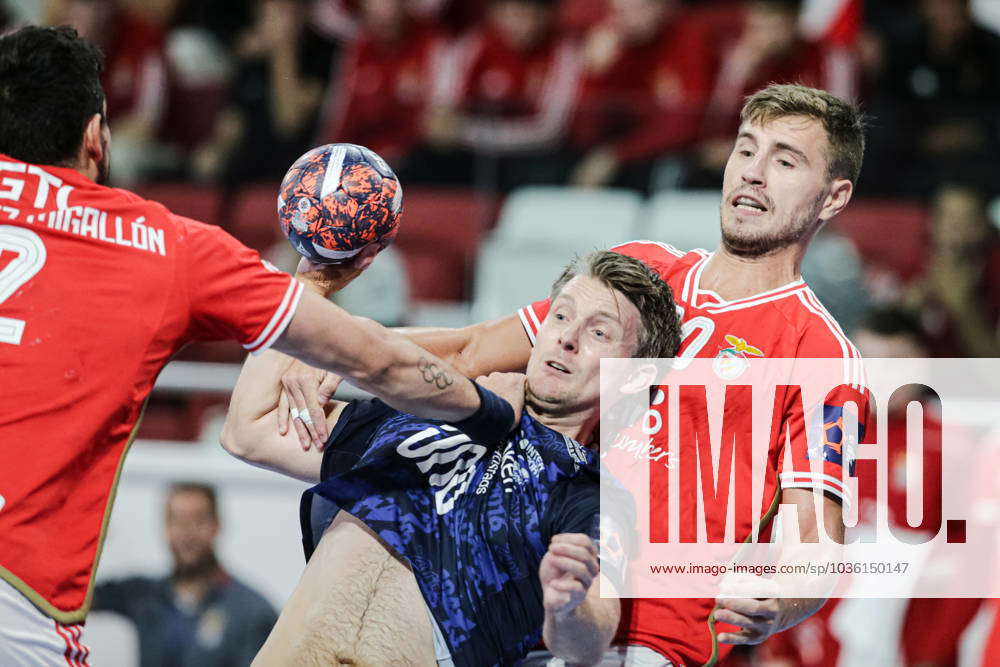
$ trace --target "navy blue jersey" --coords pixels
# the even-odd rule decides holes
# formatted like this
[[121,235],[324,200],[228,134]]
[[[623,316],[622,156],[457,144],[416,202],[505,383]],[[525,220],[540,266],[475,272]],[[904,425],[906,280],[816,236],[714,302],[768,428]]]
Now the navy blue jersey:
[[599,467],[589,450],[525,414],[516,428],[498,443],[479,444],[451,425],[398,412],[377,400],[350,403],[340,418],[326,447],[321,482],[303,495],[303,534],[308,557],[338,507],[353,514],[410,563],[421,591],[442,632],[457,667],[514,663],[540,641],[544,616],[538,567],[553,534],[586,533],[597,538],[599,502]]

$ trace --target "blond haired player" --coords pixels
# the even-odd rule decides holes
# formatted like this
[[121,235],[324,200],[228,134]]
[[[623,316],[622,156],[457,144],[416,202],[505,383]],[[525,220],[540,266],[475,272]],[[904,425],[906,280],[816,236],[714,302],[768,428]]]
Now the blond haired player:
[[[823,407],[825,423],[834,425],[848,402],[866,403],[861,392],[861,356],[801,277],[800,265],[810,241],[819,229],[848,205],[861,167],[865,140],[862,114],[856,107],[826,92],[797,85],[772,85],[749,97],[742,110],[742,122],[725,170],[720,211],[722,242],[714,251],[682,251],[659,241],[637,241],[616,247],[617,251],[643,260],[673,288],[682,320],[683,339],[678,357],[725,359],[749,355],[772,358],[842,358],[844,393]],[[821,606],[823,599],[656,599],[625,600],[615,648],[605,664],[678,665],[714,664],[729,652],[729,645],[756,643],[803,620]],[[540,326],[550,314],[550,304],[545,299],[501,319],[456,330],[411,331],[411,340],[448,359],[467,374],[523,369]],[[808,508],[801,516],[812,514],[813,494],[820,494],[828,525],[840,522],[845,489],[841,472],[852,464],[835,441],[817,451],[793,450],[793,473],[775,475],[764,497]],[[337,383],[299,368],[285,378],[292,409],[312,415]],[[296,418],[293,423],[305,440],[324,435]],[[803,539],[817,530],[815,522],[804,521],[798,526]],[[809,460],[820,459],[823,473],[810,472]],[[747,534],[752,526],[737,526],[737,534]]]

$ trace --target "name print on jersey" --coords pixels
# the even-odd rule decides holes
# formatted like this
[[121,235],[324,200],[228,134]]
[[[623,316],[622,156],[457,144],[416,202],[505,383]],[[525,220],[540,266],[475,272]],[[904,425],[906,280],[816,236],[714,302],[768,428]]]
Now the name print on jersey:
[[[57,230],[84,236],[125,247],[131,247],[165,256],[164,230],[145,226],[145,218],[141,216],[129,224],[124,223],[120,216],[114,216],[113,227],[109,224],[108,213],[90,207],[75,206],[49,213],[48,226]],[[45,221],[45,213],[38,215],[40,221]]]
[[[147,225],[145,217],[140,216],[130,221],[90,206],[69,206],[69,198],[75,187],[66,184],[58,177],[34,165],[0,160],[0,213],[6,220],[24,222],[30,224],[46,224],[48,228],[94,239],[124,247],[129,247],[165,256],[166,250],[164,230]],[[21,200],[28,182],[36,184],[35,195],[28,210],[23,209],[29,202]],[[3,204],[2,200],[17,202],[17,206]],[[54,202],[56,210],[44,210],[51,207]]]
[[463,433],[448,424],[428,427],[403,440],[396,448],[400,455],[414,460],[419,470],[427,475],[436,466],[439,471],[429,475],[428,481],[435,490],[435,508],[438,515],[444,515],[452,509],[456,501],[469,487],[477,465],[487,451],[486,447],[473,442]]

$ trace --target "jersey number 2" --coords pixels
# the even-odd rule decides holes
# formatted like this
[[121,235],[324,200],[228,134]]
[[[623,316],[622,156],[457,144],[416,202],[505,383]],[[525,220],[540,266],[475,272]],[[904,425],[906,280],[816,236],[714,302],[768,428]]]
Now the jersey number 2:
[[[41,238],[34,232],[27,229],[10,225],[0,225],[0,259],[7,252],[14,252],[16,256],[5,265],[0,265],[0,310],[3,303],[15,293],[42,268],[46,260],[46,250]],[[0,316],[0,344],[20,344],[26,321]]]

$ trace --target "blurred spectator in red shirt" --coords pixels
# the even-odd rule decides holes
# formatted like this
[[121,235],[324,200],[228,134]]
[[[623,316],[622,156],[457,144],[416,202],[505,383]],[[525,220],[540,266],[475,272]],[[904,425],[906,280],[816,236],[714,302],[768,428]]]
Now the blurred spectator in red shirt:
[[572,129],[573,146],[583,155],[569,178],[572,184],[591,187],[611,184],[648,190],[650,172],[657,157],[689,148],[696,137],[711,83],[710,46],[699,22],[692,20],[677,0],[614,0],[612,14],[586,36],[584,48],[584,76]]
[[333,46],[314,33],[307,23],[309,2],[305,0],[257,0],[256,21],[238,40],[236,73],[230,89],[227,106],[219,115],[211,141],[197,152],[193,165],[196,175],[205,180],[218,180],[226,188],[237,188],[256,181],[278,182],[295,159],[312,146],[318,111],[332,62]]
[[936,192],[932,204],[929,253],[924,274],[916,279],[908,289],[907,303],[922,310],[925,326],[929,333],[932,356],[941,357],[961,356],[990,357],[1000,356],[998,329],[1000,322],[1000,237],[988,219],[985,196],[979,191],[966,185],[945,185]]
[[423,180],[432,175],[457,183],[483,179],[505,191],[526,183],[559,182],[564,178],[565,160],[559,153],[576,96],[580,68],[579,51],[573,41],[556,33],[554,0],[492,0],[485,25],[461,41],[452,51],[453,68],[441,81],[441,99],[428,118],[427,135],[431,158],[424,157],[412,177]]
[[798,29],[801,0],[746,0],[741,25],[733,39],[728,25],[712,30],[713,51],[719,55],[699,144],[689,177],[689,185],[700,187],[717,187],[721,182],[721,174],[732,148],[732,139],[740,124],[739,112],[745,97],[771,83],[798,83],[826,90],[843,98],[853,98],[855,80],[854,63],[849,53],[840,48],[826,48],[800,38]]
[[405,0],[361,0],[361,30],[343,55],[339,76],[328,89],[325,115],[318,137],[318,143],[345,141],[364,145],[378,153],[392,165],[396,165],[418,145],[422,136],[424,114],[430,98],[435,73],[441,69],[444,44],[440,35],[408,14]]
[[1000,141],[1000,35],[974,21],[970,13],[969,0],[920,0],[916,20],[906,22],[906,16],[893,16],[894,25],[883,34],[876,97],[871,107],[875,120],[870,152],[872,173],[878,176],[864,182],[865,192],[919,196],[956,175],[962,178],[979,174],[991,174],[990,193],[1000,191],[995,163]]
[[73,25],[79,33],[96,43],[105,54],[105,68],[101,78],[107,99],[108,119],[115,136],[115,163],[111,176],[116,184],[128,184],[140,179],[157,166],[159,155],[155,141],[166,105],[167,79],[164,51],[165,33],[163,28],[114,0],[69,0],[64,7],[64,16],[58,21]]

